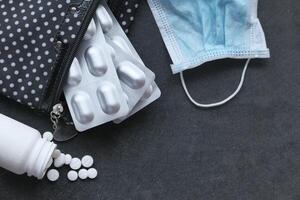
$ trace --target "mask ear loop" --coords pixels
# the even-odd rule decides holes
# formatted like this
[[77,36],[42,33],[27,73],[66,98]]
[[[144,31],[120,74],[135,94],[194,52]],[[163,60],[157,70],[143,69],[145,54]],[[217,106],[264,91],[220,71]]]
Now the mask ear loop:
[[234,98],[240,91],[243,85],[245,77],[246,72],[249,65],[251,59],[248,59],[244,67],[241,77],[240,82],[237,88],[230,96],[223,100],[219,102],[208,104],[203,104],[199,103],[195,100],[194,99],[190,94],[188,89],[187,88],[184,77],[183,72],[180,73],[180,77],[182,85],[183,88],[187,96],[192,103],[198,107],[202,108],[206,108],[217,107],[225,104]]

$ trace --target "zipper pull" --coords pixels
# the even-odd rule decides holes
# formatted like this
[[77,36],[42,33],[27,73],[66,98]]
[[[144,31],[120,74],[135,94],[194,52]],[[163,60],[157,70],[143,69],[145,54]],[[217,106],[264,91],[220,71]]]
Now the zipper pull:
[[[59,103],[55,105],[54,105],[52,110],[50,113],[50,119],[52,123],[53,130],[54,140],[59,141],[66,141],[71,139],[77,135],[78,133],[75,129],[75,128],[72,122],[67,122],[67,119],[64,118],[64,108],[62,104],[63,103]],[[63,118],[63,120],[59,120],[62,118]]]
[[50,119],[52,123],[52,127],[54,132],[56,131],[58,124],[60,118],[61,118],[64,111],[64,109],[61,103],[57,103],[59,104],[54,105],[52,110],[50,114]]

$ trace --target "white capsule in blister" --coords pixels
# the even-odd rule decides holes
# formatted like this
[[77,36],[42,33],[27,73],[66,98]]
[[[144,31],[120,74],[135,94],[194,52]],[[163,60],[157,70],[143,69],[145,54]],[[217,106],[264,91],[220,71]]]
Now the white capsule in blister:
[[96,33],[97,32],[96,25],[94,21],[95,20],[91,20],[91,21],[84,36],[84,39],[87,40],[91,39]]
[[113,36],[115,37],[112,37],[111,41],[125,52],[130,54],[130,55],[134,56],[130,48],[127,43],[122,37],[118,36]]
[[94,46],[88,48],[85,54],[85,58],[87,62],[90,73],[96,76],[101,76],[105,74],[108,68],[105,57],[103,55],[101,50],[96,47],[92,47]]
[[105,33],[109,32],[112,27],[113,27],[113,21],[106,9],[101,5],[100,5],[96,12],[98,20],[99,20],[101,26],[104,33]]
[[74,86],[78,85],[80,83],[82,79],[82,74],[79,62],[78,61],[75,57],[73,61],[73,62],[70,68],[67,82],[69,85]]
[[148,99],[152,94],[153,92],[153,88],[152,83],[147,89],[141,99],[142,100]]
[[120,104],[117,92],[115,86],[107,82],[106,83],[102,83],[101,86],[98,87],[97,91],[97,95],[99,99],[101,107],[106,114],[113,114],[117,113],[120,109],[121,104]]
[[76,119],[81,123],[84,124],[86,124],[90,122],[94,119],[94,115],[93,110],[90,105],[92,105],[91,100],[88,94],[81,92],[79,93],[74,95],[72,99],[71,100],[71,104],[75,114]]
[[146,79],[145,73],[139,68],[131,62],[127,61],[124,61],[120,63],[117,69],[118,75],[121,81],[125,83],[128,86],[133,89],[139,89],[143,87],[145,85]]

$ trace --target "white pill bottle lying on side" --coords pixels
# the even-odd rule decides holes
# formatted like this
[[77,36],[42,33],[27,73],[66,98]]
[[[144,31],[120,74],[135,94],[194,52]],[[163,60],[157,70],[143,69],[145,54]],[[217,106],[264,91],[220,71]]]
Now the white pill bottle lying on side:
[[46,173],[48,161],[49,163],[53,152],[56,148],[56,144],[53,143],[41,138],[41,134],[37,130],[30,127],[15,120],[0,114],[0,167],[1,167],[19,175],[27,173],[28,176],[33,176],[41,180]]

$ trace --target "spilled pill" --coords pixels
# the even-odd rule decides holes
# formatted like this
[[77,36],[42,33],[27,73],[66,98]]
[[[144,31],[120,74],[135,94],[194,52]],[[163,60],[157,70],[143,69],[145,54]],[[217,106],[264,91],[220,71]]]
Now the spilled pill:
[[96,178],[98,173],[96,169],[95,168],[91,168],[89,169],[88,170],[88,176],[91,180],[92,179]]
[[93,156],[87,155],[85,155],[82,159],[81,161],[83,166],[87,168],[91,167],[92,166],[94,161],[92,157]]
[[50,132],[48,131],[43,134],[43,138],[44,138],[48,141],[52,141],[53,139],[53,134]]
[[83,180],[86,179],[87,179],[88,175],[88,170],[84,169],[80,169],[78,173],[79,178]]
[[61,153],[59,157],[55,159],[54,160],[54,166],[58,168],[63,166],[65,163],[65,154]]
[[73,157],[69,154],[66,154],[65,157],[65,163],[66,165],[70,165],[72,158]]
[[59,173],[56,169],[52,169],[47,172],[47,176],[48,180],[53,182],[58,180],[59,176]]
[[72,170],[68,172],[67,176],[68,180],[72,181],[76,181],[78,178],[78,173],[76,171]]
[[59,157],[61,153],[61,151],[57,149],[55,149],[52,155],[52,159],[53,157],[54,159]]
[[81,166],[81,160],[78,158],[72,158],[70,165],[71,169],[76,170],[78,170]]

